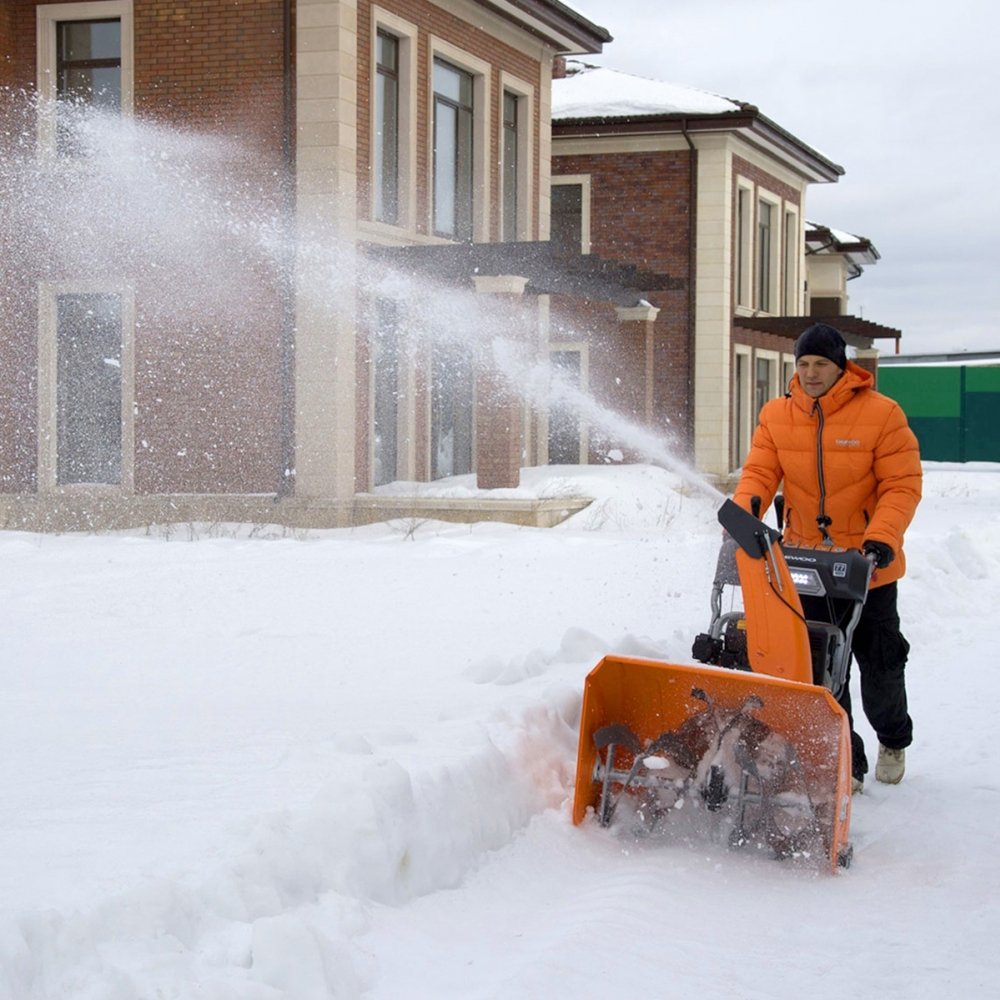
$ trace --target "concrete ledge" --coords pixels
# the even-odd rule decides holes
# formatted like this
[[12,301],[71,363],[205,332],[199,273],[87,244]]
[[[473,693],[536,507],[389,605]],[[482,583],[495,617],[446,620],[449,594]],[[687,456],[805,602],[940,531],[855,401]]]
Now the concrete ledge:
[[591,504],[591,498],[578,497],[543,499],[464,499],[409,497],[384,497],[360,494],[354,498],[354,524],[359,525],[388,520],[405,519],[438,520],[461,523],[492,521],[532,527],[552,527]]
[[282,525],[299,529],[344,528],[398,519],[435,520],[463,523],[494,521],[533,527],[552,527],[590,504],[590,498],[514,499],[391,497],[363,494],[347,500],[289,497],[279,499],[272,495],[216,495],[183,494],[123,497],[110,491],[83,490],[50,496],[20,494],[0,496],[0,529],[43,533],[112,531],[170,524],[207,523],[236,523],[260,525]]

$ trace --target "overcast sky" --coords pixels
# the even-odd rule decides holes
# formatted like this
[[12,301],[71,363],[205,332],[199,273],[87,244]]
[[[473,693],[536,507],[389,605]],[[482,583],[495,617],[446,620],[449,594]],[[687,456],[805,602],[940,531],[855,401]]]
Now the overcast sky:
[[1000,349],[1000,135],[994,107],[1000,92],[997,32],[1000,8],[993,0],[843,0],[825,5],[792,0],[567,0],[576,11],[608,30],[615,39],[592,62],[630,73],[693,86],[756,105],[762,113],[847,170],[836,184],[810,186],[805,210],[809,219],[871,239],[883,258],[848,286],[851,313],[902,330],[901,353]]

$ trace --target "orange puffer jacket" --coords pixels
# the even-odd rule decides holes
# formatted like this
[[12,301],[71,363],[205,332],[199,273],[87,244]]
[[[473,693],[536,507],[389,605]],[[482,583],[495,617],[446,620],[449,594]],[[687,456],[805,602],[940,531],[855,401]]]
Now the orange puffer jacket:
[[897,403],[873,390],[873,376],[849,360],[844,375],[819,400],[807,396],[795,375],[788,394],[764,404],[733,500],[749,511],[752,496],[759,495],[765,512],[781,486],[785,497],[784,538],[791,546],[830,544],[846,548],[861,548],[867,539],[887,543],[896,555],[892,564],[876,572],[871,585],[884,585],[904,575],[903,537],[921,497],[922,472],[917,441]]

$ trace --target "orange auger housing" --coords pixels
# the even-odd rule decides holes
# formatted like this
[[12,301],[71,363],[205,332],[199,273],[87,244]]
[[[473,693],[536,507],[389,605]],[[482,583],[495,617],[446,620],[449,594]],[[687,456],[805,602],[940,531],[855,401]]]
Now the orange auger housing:
[[746,653],[751,672],[701,664],[677,664],[608,655],[587,675],[584,689],[572,821],[579,825],[592,810],[601,825],[610,825],[620,804],[626,806],[636,831],[666,830],[683,809],[700,810],[728,835],[730,845],[767,847],[777,855],[827,859],[831,868],[850,864],[849,826],[851,799],[850,734],[846,715],[827,688],[813,683],[816,667],[801,603],[775,532],[727,500],[719,517],[739,547],[736,557],[745,615]]

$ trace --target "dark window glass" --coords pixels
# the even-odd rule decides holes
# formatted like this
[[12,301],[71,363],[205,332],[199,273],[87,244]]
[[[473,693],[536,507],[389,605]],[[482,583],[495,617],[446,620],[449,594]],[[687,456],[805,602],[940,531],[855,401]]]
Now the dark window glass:
[[766,359],[758,358],[756,362],[755,397],[755,417],[759,415],[761,409],[770,397],[771,367],[771,362]]
[[747,248],[748,236],[748,201],[749,195],[745,188],[739,187],[737,194],[737,226],[736,249],[736,265],[737,303],[741,305],[749,305],[748,297],[747,276],[749,257]]
[[471,75],[437,59],[434,65],[434,231],[438,235],[460,240],[471,240],[473,216],[473,79]]
[[400,365],[399,305],[395,301],[382,299],[376,303],[376,328],[372,343],[373,389],[373,485],[378,486],[394,481],[397,477]]
[[570,255],[578,255],[582,252],[583,230],[583,184],[553,184],[551,190],[551,215],[550,236],[553,246],[558,252]]
[[[562,401],[550,408],[548,423],[548,464],[579,464],[581,449],[581,421],[578,409],[566,401]],[[558,378],[565,386],[577,388],[581,387],[581,355],[579,351],[552,351],[550,355],[550,365],[554,378]]]
[[377,37],[377,66],[375,104],[374,197],[373,213],[376,220],[395,225],[399,220],[399,42],[396,37],[380,31]]
[[121,110],[121,23],[116,20],[70,21],[57,23],[57,97],[81,102],[113,110]]
[[122,473],[122,317],[120,296],[105,294],[75,294],[57,296],[56,376],[57,484],[120,484]]
[[471,350],[456,344],[435,345],[432,358],[431,467],[433,479],[472,472],[473,411],[474,377]]
[[502,238],[508,241],[515,240],[517,236],[519,197],[518,185],[519,171],[519,119],[520,103],[518,97],[513,93],[505,92],[503,96],[503,159],[502,200]]
[[57,148],[62,154],[79,155],[84,151],[75,124],[79,110],[92,107],[114,113],[121,112],[121,20],[109,20],[63,21],[56,25],[57,48],[56,55],[56,98],[60,106],[56,124]]
[[757,259],[758,264],[757,283],[757,308],[763,311],[770,311],[771,303],[771,241],[772,237],[771,220],[772,209],[769,203],[761,201],[758,205],[758,236]]

